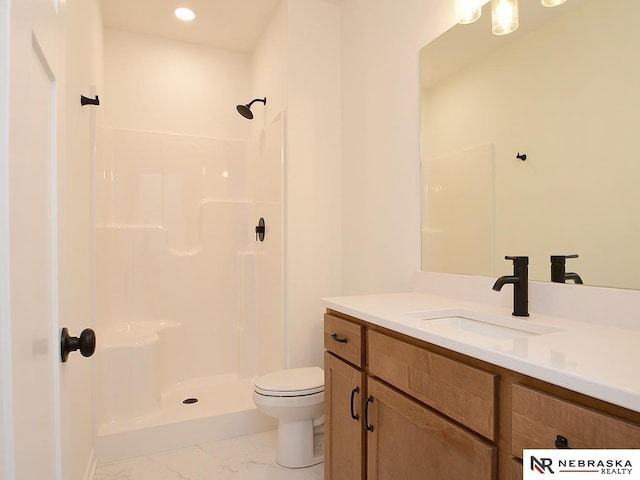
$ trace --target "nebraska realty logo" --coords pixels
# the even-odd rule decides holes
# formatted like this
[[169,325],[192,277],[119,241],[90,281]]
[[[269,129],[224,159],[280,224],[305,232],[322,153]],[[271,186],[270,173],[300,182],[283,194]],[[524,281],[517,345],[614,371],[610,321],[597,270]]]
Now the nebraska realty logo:
[[628,479],[640,479],[640,450],[584,450],[563,449],[559,450],[523,450],[523,480],[543,479],[542,475],[551,476],[555,478],[570,478],[574,480],[601,478],[599,477],[623,476]]

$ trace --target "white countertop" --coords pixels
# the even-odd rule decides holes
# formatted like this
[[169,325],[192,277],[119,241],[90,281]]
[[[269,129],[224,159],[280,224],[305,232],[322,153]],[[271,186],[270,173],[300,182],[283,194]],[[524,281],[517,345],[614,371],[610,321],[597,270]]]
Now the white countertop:
[[[527,318],[512,316],[510,309],[424,293],[411,292],[403,293],[322,298],[322,306],[359,318],[373,324],[527,375],[636,411],[640,412],[640,331],[631,329],[590,323],[533,313]],[[518,338],[498,339],[475,333],[431,325],[415,314],[448,309],[462,309],[484,315],[498,316],[504,322],[516,324],[526,322],[542,329],[559,329],[552,332]]]

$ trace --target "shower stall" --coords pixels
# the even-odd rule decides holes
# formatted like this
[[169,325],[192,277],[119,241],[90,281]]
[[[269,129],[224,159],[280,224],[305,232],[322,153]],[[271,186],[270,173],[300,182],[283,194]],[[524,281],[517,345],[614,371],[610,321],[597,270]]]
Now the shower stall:
[[[268,118],[265,112],[249,126],[253,132],[249,140],[196,136],[108,127],[98,128],[95,191],[96,221],[96,326],[99,333],[96,416],[98,420],[97,454],[101,462],[276,428],[275,421],[257,411],[251,398],[254,377],[284,367],[283,272],[283,222],[284,116],[282,112]],[[263,242],[255,229],[262,217],[265,223]]]

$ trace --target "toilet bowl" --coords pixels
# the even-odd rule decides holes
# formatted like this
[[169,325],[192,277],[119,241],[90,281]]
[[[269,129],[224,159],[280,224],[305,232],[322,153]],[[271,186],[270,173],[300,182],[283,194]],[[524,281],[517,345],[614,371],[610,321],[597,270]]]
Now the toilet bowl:
[[317,445],[322,442],[314,441],[314,430],[317,436],[322,434],[324,403],[324,371],[318,367],[308,367],[277,371],[257,378],[254,384],[253,400],[259,410],[270,416],[277,418],[279,422],[276,460],[278,464],[290,468],[308,467],[324,461],[323,450]]

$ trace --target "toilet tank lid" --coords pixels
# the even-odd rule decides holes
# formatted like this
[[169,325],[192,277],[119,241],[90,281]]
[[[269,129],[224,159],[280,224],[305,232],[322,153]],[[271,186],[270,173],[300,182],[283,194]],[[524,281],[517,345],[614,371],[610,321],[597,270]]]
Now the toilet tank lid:
[[261,390],[267,391],[290,392],[318,389],[320,387],[324,387],[324,370],[318,367],[305,367],[278,371],[267,374],[256,379],[255,386]]

